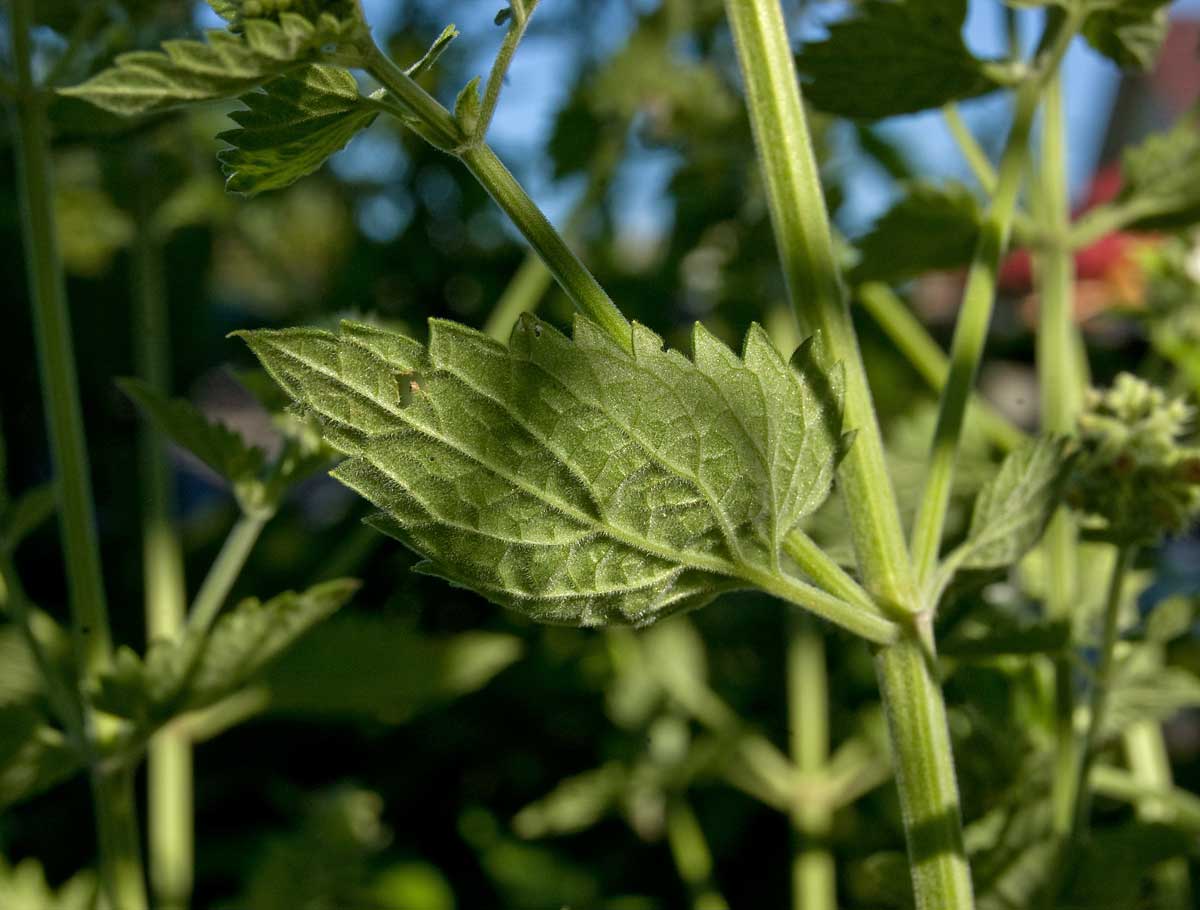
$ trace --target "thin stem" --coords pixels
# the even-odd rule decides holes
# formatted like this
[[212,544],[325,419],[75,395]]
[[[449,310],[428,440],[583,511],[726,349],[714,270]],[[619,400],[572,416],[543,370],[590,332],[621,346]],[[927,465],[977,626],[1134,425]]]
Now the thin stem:
[[[820,776],[825,772],[829,756],[829,710],[825,647],[820,631],[809,617],[793,615],[788,617],[787,684],[792,761],[801,775]],[[833,809],[826,800],[817,800],[798,795],[791,816],[794,834],[792,869],[792,895],[794,910],[837,910],[835,861],[828,845],[833,823]]]
[[[917,372],[931,390],[940,393],[944,387],[949,370],[949,358],[917,318],[892,289],[881,283],[873,282],[862,285],[858,290],[858,298],[866,310]],[[977,415],[982,430],[993,444],[1005,451],[1011,451],[1028,440],[1028,436],[980,395],[972,394],[969,408]]]
[[1018,195],[1029,156],[1029,137],[1046,79],[1054,74],[1075,32],[1079,13],[1074,11],[1067,17],[1052,16],[1036,76],[1028,78],[1018,91],[1014,119],[1002,158],[995,193],[982,229],[969,274],[951,348],[950,370],[941,398],[930,463],[913,530],[911,546],[919,580],[925,584],[933,575],[937,564],[966,408],[974,385],[990,326],[1000,259],[1008,244]]
[[1089,785],[1095,793],[1114,799],[1125,801],[1136,805],[1146,800],[1154,800],[1162,803],[1167,813],[1166,820],[1175,827],[1195,835],[1200,835],[1200,799],[1195,794],[1177,787],[1150,787],[1130,772],[1110,766],[1101,765],[1093,768],[1089,780]]
[[802,608],[875,644],[889,644],[897,640],[899,629],[898,625],[876,605],[869,611],[861,604],[853,604],[818,588],[798,580],[783,572],[765,572],[750,566],[739,566],[739,575],[763,591]]
[[728,904],[713,881],[711,852],[695,814],[682,795],[671,799],[667,812],[666,825],[667,839],[675,865],[691,896],[692,910],[728,910]]
[[632,342],[628,323],[603,289],[492,150],[484,143],[472,144],[449,112],[427,93],[372,42],[367,41],[362,48],[365,68],[420,122],[420,134],[434,145],[460,158],[493,199],[508,215],[549,269],[578,310],[602,327],[627,350]]
[[[148,862],[155,907],[164,910],[184,910],[190,901],[194,874],[194,820],[192,750],[190,741],[178,728],[168,727],[151,738],[147,754],[147,806]],[[162,437],[144,422],[139,437],[141,487],[143,491],[143,570],[147,641],[178,638],[184,626],[186,595],[181,544],[172,520],[173,500],[167,452]],[[152,232],[150,213],[145,205],[139,215],[133,250],[136,327],[133,340],[139,375],[153,388],[165,395],[170,391],[170,338],[161,248]]]
[[878,613],[880,609],[856,580],[840,566],[805,533],[796,529],[785,538],[783,549],[819,587],[849,603],[869,612]]
[[223,606],[267,521],[267,517],[259,514],[249,514],[241,516],[228,535],[202,584],[188,613],[187,628],[189,632],[202,632],[209,629]]
[[17,136],[18,186],[30,300],[32,305],[40,380],[59,496],[59,516],[76,641],[84,676],[93,676],[111,660],[111,644],[82,415],[65,288],[54,221],[51,161],[44,98],[33,81],[30,30],[32,26],[31,0],[13,0],[10,26],[17,79],[14,130]]
[[965,849],[949,731],[930,634],[912,630],[896,644],[880,650],[875,659],[877,675],[888,722],[917,910],[969,910],[974,906],[970,874]]
[[989,194],[995,193],[997,177],[995,169],[962,117],[957,104],[951,102],[942,108],[943,117],[962,155],[982,189]]
[[531,252],[526,257],[490,313],[483,327],[485,333],[499,341],[507,341],[518,319],[525,313],[533,312],[553,281],[552,275],[538,256]]
[[1073,841],[1077,841],[1086,834],[1090,807],[1089,790],[1083,783],[1088,780],[1099,742],[1107,707],[1125,578],[1135,559],[1137,547],[1130,545],[1120,547],[1111,574],[1103,617],[1103,627],[1097,663],[1094,671],[1090,694],[1087,728],[1080,748],[1079,781],[1074,817]]
[[[1123,732],[1123,742],[1130,773],[1138,785],[1152,791],[1171,792],[1174,788],[1173,775],[1160,724],[1156,721],[1143,721],[1133,725]],[[1180,857],[1159,864],[1152,872],[1158,894],[1159,906],[1164,910],[1188,910],[1194,906],[1187,858]],[[1137,816],[1146,822],[1166,822],[1172,819],[1173,809],[1166,799],[1148,796],[1137,800]]]
[[484,140],[495,111],[508,70],[517,48],[524,35],[529,23],[540,0],[514,0],[510,5],[511,22],[490,72],[484,94],[478,121],[473,132],[474,141],[480,142]]
[[845,427],[858,433],[840,471],[859,563],[868,589],[877,598],[901,608],[915,609],[917,595],[895,496],[886,466],[881,436],[836,259],[828,216],[781,8],[777,0],[726,0],[726,13],[731,24],[758,154],[766,184],[773,226],[789,295],[803,330],[819,330],[833,360],[841,364],[846,372]]
[[134,773],[132,767],[126,766],[109,771],[92,768],[92,793],[101,848],[101,871],[109,905],[120,910],[147,910],[148,904],[141,862],[136,804],[134,789]]

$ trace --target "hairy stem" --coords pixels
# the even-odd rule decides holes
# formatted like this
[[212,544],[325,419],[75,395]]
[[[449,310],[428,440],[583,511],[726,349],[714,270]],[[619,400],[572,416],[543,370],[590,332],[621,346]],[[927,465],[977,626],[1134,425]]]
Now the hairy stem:
[[44,96],[33,82],[31,35],[32,19],[31,0],[14,0],[11,7],[11,36],[17,81],[14,125],[22,231],[35,332],[38,366],[59,501],[58,515],[67,567],[67,579],[80,663],[85,676],[91,676],[107,665],[111,657],[111,644],[82,415],[67,300],[54,220],[51,161]]
[[241,516],[228,535],[201,586],[189,611],[187,625],[189,631],[200,632],[210,628],[227,599],[266,523],[268,517],[258,514],[249,514]]
[[969,910],[974,906],[970,874],[963,837],[958,794],[945,707],[936,670],[936,659],[929,632],[912,629],[896,644],[878,651],[875,662],[890,734],[917,910]]
[[482,102],[479,118],[474,131],[474,140],[480,142],[484,140],[495,111],[508,70],[517,48],[524,35],[529,23],[540,0],[519,0],[510,4],[510,24],[489,75]]
[[726,0],[726,10],[733,32],[760,164],[766,184],[773,226],[790,298],[803,329],[820,331],[833,359],[842,364],[846,372],[845,429],[858,431],[841,470],[859,564],[872,595],[901,608],[915,608],[916,591],[894,491],[886,468],[882,440],[832,243],[832,234],[782,12],[778,0]]
[[[147,816],[148,864],[155,907],[164,910],[184,910],[190,901],[194,872],[194,820],[191,742],[179,728],[167,727],[152,737],[147,749]],[[173,521],[172,479],[164,440],[145,422],[139,434],[140,472],[143,504],[143,575],[147,640],[176,639],[182,632],[187,607],[181,543]],[[150,214],[144,205],[139,215],[133,253],[136,316],[133,342],[139,375],[155,390],[167,396],[170,390],[170,337],[161,248],[152,231]]]
[[[943,390],[949,370],[949,358],[922,324],[890,287],[877,281],[862,285],[858,290],[858,298],[866,310],[917,372],[930,389],[939,393]],[[1027,440],[1028,436],[983,398],[976,394],[971,397],[970,406],[977,414],[982,429],[992,443],[1004,451],[1011,451]]]
[[[788,617],[787,684],[792,761],[801,775],[822,775],[825,771],[829,756],[829,705],[824,641],[820,631],[809,617],[794,615]],[[792,865],[792,893],[794,910],[837,910],[835,861],[827,843],[832,833],[833,811],[827,800],[807,798],[801,793],[796,799],[791,815],[794,837]]]
[[713,881],[711,852],[698,821],[691,807],[681,795],[672,799],[667,811],[666,826],[667,839],[676,868],[690,893],[692,910],[728,910],[728,904]]
[[920,582],[927,582],[936,570],[966,408],[975,383],[989,329],[1001,256],[1007,247],[1021,183],[1029,157],[1029,137],[1046,80],[1054,74],[1076,30],[1078,13],[1073,12],[1069,17],[1051,16],[1037,70],[1018,90],[1014,118],[999,169],[996,190],[976,248],[954,334],[950,357],[950,370],[943,389],[928,472],[912,534],[912,552]]

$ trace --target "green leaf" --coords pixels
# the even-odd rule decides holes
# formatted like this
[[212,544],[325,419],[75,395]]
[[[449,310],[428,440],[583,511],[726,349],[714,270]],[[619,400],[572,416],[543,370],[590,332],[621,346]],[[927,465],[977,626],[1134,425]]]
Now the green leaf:
[[1142,661],[1130,661],[1119,670],[1112,681],[1107,710],[1104,719],[1104,736],[1111,736],[1138,722],[1149,721],[1165,721],[1181,711],[1200,707],[1200,678],[1181,667],[1146,666]]
[[521,838],[536,839],[573,833],[589,828],[616,809],[628,786],[629,772],[620,762],[611,762],[601,767],[562,779],[549,793],[521,809],[513,818],[513,829]]
[[79,85],[59,90],[61,94],[81,98],[109,111],[124,115],[148,114],[190,104],[237,97],[301,65],[319,59],[324,47],[351,41],[362,26],[356,18],[340,20],[326,13],[313,22],[293,13],[281,13],[278,23],[258,18],[245,21],[239,34],[226,31],[208,31],[206,41],[178,40],[163,42],[162,51],[140,51],[119,55],[114,65]]
[[347,615],[325,624],[318,635],[306,637],[271,667],[264,678],[269,710],[288,714],[363,717],[387,723],[399,723],[436,704],[479,689],[521,655],[522,643],[512,636],[474,631],[443,639],[425,637],[406,623],[379,617]]
[[169,399],[141,379],[128,378],[119,380],[117,384],[139,407],[150,422],[161,432],[198,458],[219,475],[236,487],[256,481],[264,463],[264,455],[260,449],[248,445],[240,434],[222,424],[207,417],[189,402],[183,399]]
[[19,801],[34,796],[67,778],[81,766],[80,756],[67,742],[62,733],[46,724],[38,711],[28,706],[17,705],[0,708],[0,809]]
[[939,107],[953,100],[977,96],[997,87],[986,66],[969,52],[961,37],[967,9],[967,0],[907,0],[900,2],[865,0],[850,18],[831,25],[826,40],[805,45],[797,60],[798,69],[809,78],[804,96],[820,110],[853,118],[878,118]]
[[971,262],[984,215],[974,195],[963,184],[949,183],[939,186],[924,182],[915,182],[908,185],[905,195],[892,206],[857,244],[862,259],[852,272],[855,283],[870,281],[901,282],[931,271],[959,268]]
[[1068,908],[1085,907],[1091,910],[1127,910],[1142,903],[1143,890],[1149,878],[1149,869],[1169,858],[1190,855],[1194,850],[1195,838],[1164,824],[1135,821],[1117,828],[1093,832],[1081,849],[1081,855],[1066,877],[1059,906]]
[[1011,566],[1040,539],[1059,502],[1059,494],[1069,460],[1066,455],[1066,441],[1061,438],[1041,437],[1012,452],[1003,462],[997,475],[983,487],[976,500],[966,541],[947,557],[939,574],[939,579],[948,580],[949,575],[961,568],[990,569]]
[[193,632],[176,641],[159,640],[151,645],[144,659],[128,648],[118,649],[113,668],[101,677],[93,701],[100,709],[132,720],[150,728],[181,712],[206,707],[242,688],[312,627],[342,606],[359,586],[356,581],[343,579],[320,584],[303,592],[285,592],[264,603],[256,599],[244,600],[228,613],[220,617],[207,635]]
[[0,906],[8,910],[92,910],[97,906],[99,885],[95,876],[89,872],[78,873],[56,890],[48,884],[42,866],[35,859],[26,859],[12,867],[0,856]]
[[372,522],[426,558],[419,568],[542,620],[572,624],[647,623],[670,613],[702,605],[729,588],[798,583],[779,569],[782,537],[826,499],[842,447],[840,378],[820,372],[813,343],[802,346],[789,369],[758,326],[749,332],[741,359],[698,325],[693,335],[694,361],[663,348],[661,339],[640,325],[632,328],[632,353],[626,352],[586,318],[576,319],[574,341],[531,316],[519,323],[507,347],[465,327],[434,319],[427,348],[397,333],[346,321],[339,334],[307,329],[239,333],[287,393],[324,420],[327,440],[350,456],[333,474],[385,511]]
[[330,65],[311,65],[269,83],[264,90],[250,93],[238,99],[248,108],[229,115],[240,127],[220,133],[217,137],[233,146],[217,155],[227,176],[227,190],[250,196],[269,190],[280,189],[317,170],[332,155],[343,148],[357,133],[372,123],[378,112],[359,94],[357,82],[348,70]]
[[1168,8],[1171,0],[1123,0],[1119,3],[1100,0],[1092,4],[1096,8],[1083,25],[1082,34],[1091,46],[1123,68],[1146,71],[1153,66],[1168,30]]
[[455,118],[466,136],[473,135],[478,123],[481,112],[482,104],[479,89],[481,79],[477,76],[468,82],[459,93],[457,97],[454,110]]
[[455,26],[452,24],[445,27],[426,52],[420,59],[405,69],[406,75],[415,79],[431,69],[451,43],[460,34]]
[[0,516],[0,550],[12,551],[32,532],[54,515],[57,505],[57,495],[53,484],[43,484],[28,491],[16,499]]
[[1170,229],[1188,227],[1200,219],[1200,125],[1194,112],[1182,118],[1169,132],[1153,134],[1140,145],[1126,151],[1123,160],[1123,185],[1117,204],[1134,208],[1143,215],[1129,226],[1135,229]]

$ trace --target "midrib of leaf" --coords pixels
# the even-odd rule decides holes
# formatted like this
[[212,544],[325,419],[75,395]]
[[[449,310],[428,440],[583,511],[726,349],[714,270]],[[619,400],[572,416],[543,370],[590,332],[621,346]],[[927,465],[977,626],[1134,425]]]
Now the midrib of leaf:
[[[582,512],[547,491],[534,486],[505,469],[472,453],[464,451],[458,443],[438,430],[415,418],[407,407],[396,407],[372,396],[357,385],[332,372],[295,355],[287,349],[276,347],[278,351],[302,369],[319,373],[330,380],[344,385],[371,406],[383,408],[400,421],[501,477],[562,515],[579,524],[591,526],[594,534],[598,533],[668,561],[680,563],[686,567],[736,577],[738,564],[691,550],[664,547],[599,517]],[[481,389],[467,377],[443,364],[439,367],[500,408],[556,459],[565,457],[550,447],[540,435],[501,401]],[[407,486],[379,465],[372,465],[406,490],[408,494],[419,500],[419,493]],[[603,504],[596,501],[594,493],[584,478],[580,478],[582,485],[601,513],[605,511]],[[475,531],[439,516],[439,523],[464,530]],[[529,363],[544,375],[548,375],[540,365]],[[513,542],[538,545],[534,542],[522,540]],[[565,462],[572,473],[576,473],[569,462]],[[543,541],[544,546],[555,545]]]

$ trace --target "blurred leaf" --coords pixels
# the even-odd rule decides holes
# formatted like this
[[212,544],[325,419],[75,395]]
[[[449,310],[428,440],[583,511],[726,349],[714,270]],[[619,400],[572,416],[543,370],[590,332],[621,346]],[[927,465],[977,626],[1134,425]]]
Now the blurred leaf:
[[1111,682],[1107,711],[1104,717],[1104,736],[1113,736],[1137,722],[1158,722],[1167,720],[1179,712],[1187,709],[1200,708],[1200,678],[1182,667],[1157,667],[1140,660],[1132,659],[1120,664]]
[[995,477],[984,486],[977,497],[966,541],[946,557],[939,572],[940,579],[960,568],[979,569],[998,568],[1012,565],[1040,539],[1059,502],[1059,491],[1067,464],[1066,441],[1061,438],[1043,437],[1024,445],[1007,456]]
[[988,660],[1007,655],[1064,654],[1070,645],[1071,627],[1069,622],[1051,620],[1025,623],[1019,623],[1004,615],[993,612],[987,614],[988,622],[966,624],[968,628],[956,628],[955,633],[939,643],[938,650],[941,656],[962,660]]
[[507,347],[463,326],[433,319],[428,349],[397,333],[345,322],[339,335],[308,329],[240,333],[273,376],[300,404],[324,418],[327,441],[350,456],[333,475],[387,512],[373,523],[428,558],[419,568],[541,620],[591,626],[606,622],[643,623],[709,602],[721,591],[776,574],[771,562],[786,532],[827,497],[842,446],[839,380],[821,374],[813,345],[803,346],[788,368],[760,328],[750,330],[743,360],[698,326],[694,333],[695,360],[663,350],[661,338],[635,324],[629,354],[584,317],[577,320],[574,341],[532,317],[523,319]]
[[1196,622],[1198,604],[1196,598],[1176,595],[1163,600],[1155,605],[1145,620],[1145,635],[1149,641],[1165,644],[1189,632]]
[[622,764],[614,762],[592,770],[564,778],[549,793],[520,810],[513,819],[513,829],[522,838],[533,839],[574,833],[589,828],[618,807],[626,789],[628,772]]
[[349,40],[362,25],[354,18],[340,20],[323,13],[315,23],[293,13],[281,13],[279,23],[258,18],[244,22],[242,32],[208,31],[206,41],[178,40],[164,42],[162,51],[139,51],[118,55],[115,65],[79,85],[59,90],[61,94],[84,99],[110,112],[125,115],[147,114],[185,105],[239,96],[298,66],[319,58],[324,46]]
[[366,717],[387,723],[400,723],[438,703],[477,690],[521,656],[521,642],[512,636],[481,632],[469,632],[442,639],[428,638],[405,623],[379,617],[344,615],[323,626],[319,634],[303,638],[269,670],[264,680],[271,710],[286,713]]
[[915,902],[910,881],[911,876],[907,856],[902,852],[879,852],[853,862],[848,879],[849,892],[856,903],[875,908],[894,908],[898,910],[913,910]]
[[0,550],[14,551],[26,537],[54,515],[57,507],[57,495],[53,484],[48,483],[32,488],[14,500],[8,508],[0,510]]
[[904,196],[891,207],[856,245],[862,258],[852,271],[854,283],[876,280],[897,283],[930,271],[956,269],[971,262],[983,217],[978,201],[964,185],[952,182],[939,186],[923,182],[906,184]]
[[247,109],[232,112],[230,116],[240,127],[220,133],[217,138],[234,146],[217,154],[228,179],[227,190],[248,196],[285,187],[320,168],[329,157],[341,149],[359,132],[373,122],[378,111],[361,97],[354,77],[344,68],[325,65],[311,65],[271,82],[263,89],[239,97]]
[[454,910],[456,903],[454,893],[445,876],[434,866],[421,862],[406,862],[392,865],[376,876],[370,890],[371,910]]
[[1188,226],[1200,219],[1200,129],[1195,112],[1185,116],[1169,131],[1152,135],[1139,145],[1126,151],[1123,160],[1123,185],[1117,204],[1134,207],[1143,215],[1130,226],[1135,229],[1168,229]]
[[99,896],[98,880],[91,872],[78,873],[57,889],[52,888],[47,882],[41,865],[35,859],[26,859],[12,867],[0,856],[0,906],[7,910],[94,910]]
[[162,433],[198,458],[236,488],[256,481],[263,466],[264,455],[260,449],[248,445],[239,433],[216,421],[210,419],[185,399],[170,399],[140,379],[126,378],[117,381],[118,386],[138,405],[147,419]]
[[1073,870],[1063,891],[1060,907],[1085,907],[1089,910],[1125,910],[1138,906],[1151,868],[1164,860],[1194,853],[1195,838],[1165,825],[1137,821],[1118,828],[1093,831],[1083,847],[1083,855]]
[[72,775],[82,764],[80,757],[66,741],[63,734],[45,724],[40,712],[22,705],[0,706],[0,809],[44,791]]
[[1081,33],[1094,49],[1125,69],[1148,70],[1152,68],[1167,33],[1169,0],[1089,0],[1096,10],[1086,19]]
[[60,184],[55,194],[55,216],[63,263],[69,272],[87,277],[96,277],[105,273],[116,255],[131,244],[135,231],[133,219],[118,207],[108,193],[97,187]]
[[117,650],[113,669],[101,676],[93,702],[102,710],[128,718],[151,728],[175,714],[205,707],[241,689],[314,625],[330,615],[345,603],[359,586],[356,581],[342,579],[317,585],[301,593],[285,592],[264,603],[252,598],[243,601],[216,621],[209,634],[186,633],[180,641],[159,640],[151,644],[144,659],[125,646]]
[[907,0],[903,3],[863,0],[849,18],[830,25],[827,39],[804,46],[797,60],[798,69],[808,77],[804,96],[821,110],[854,118],[879,118],[939,107],[953,100],[977,96],[998,87],[984,65],[969,52],[961,37],[967,9],[967,0]]

